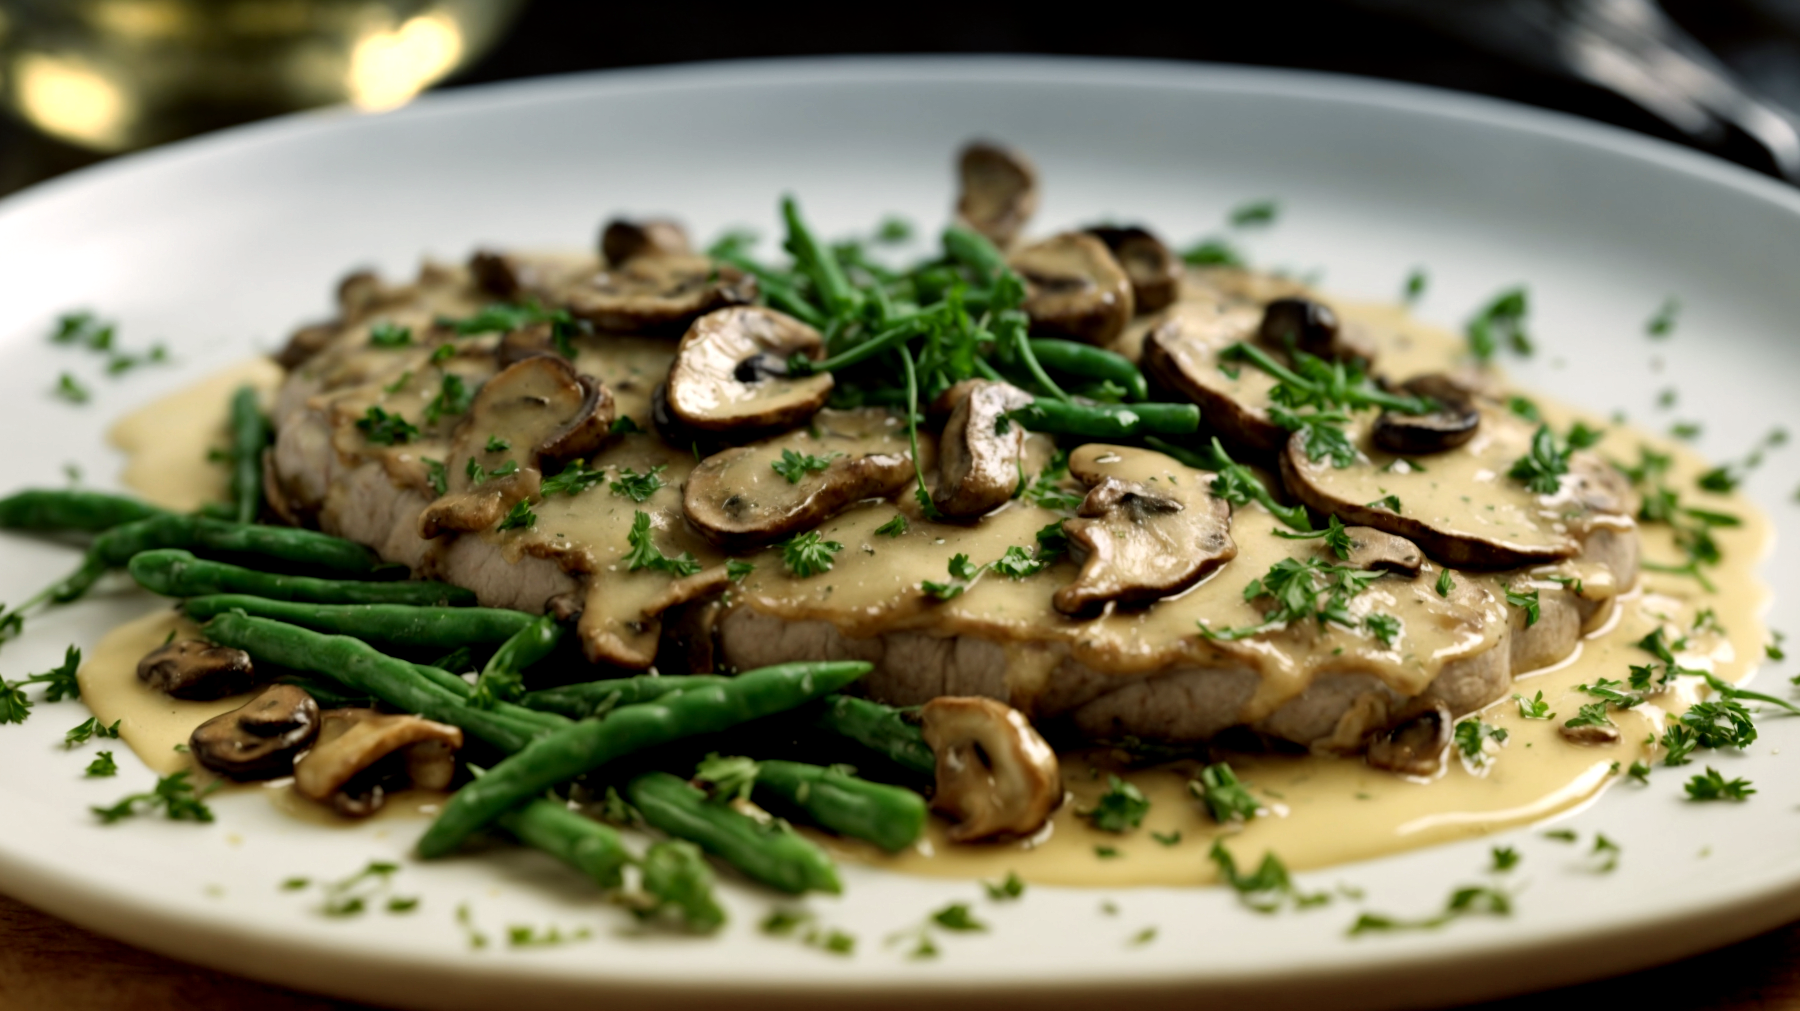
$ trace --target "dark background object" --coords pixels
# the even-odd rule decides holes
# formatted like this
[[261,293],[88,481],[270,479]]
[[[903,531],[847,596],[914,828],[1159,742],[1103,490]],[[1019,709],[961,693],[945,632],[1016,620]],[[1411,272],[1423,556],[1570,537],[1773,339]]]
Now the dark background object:
[[[1671,88],[1684,82],[1665,65],[1690,53],[1755,93],[1800,109],[1800,0],[1618,0],[1275,0],[1246,4],[1199,4],[1137,9],[1117,17],[1055,17],[1017,5],[964,0],[923,0],[901,7],[838,8],[827,14],[703,0],[677,5],[596,4],[586,0],[534,0],[501,44],[442,88],[585,70],[740,58],[875,53],[1035,53],[1187,60],[1308,69],[1392,79],[1483,94],[1582,116],[1697,147],[1766,173],[1782,174],[1767,144],[1711,115],[1682,127],[1628,97],[1569,66],[1575,24],[1621,23],[1627,36],[1644,20],[1662,22],[1648,77]],[[93,154],[43,137],[15,122],[0,124],[0,194],[100,159]]]

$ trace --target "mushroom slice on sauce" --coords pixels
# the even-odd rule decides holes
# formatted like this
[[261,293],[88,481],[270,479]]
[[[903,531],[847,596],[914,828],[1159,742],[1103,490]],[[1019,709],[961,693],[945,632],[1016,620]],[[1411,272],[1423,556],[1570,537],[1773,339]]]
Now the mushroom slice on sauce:
[[600,237],[600,251],[606,263],[614,268],[640,256],[674,255],[679,256],[691,255],[692,251],[687,235],[681,225],[670,219],[654,218],[635,221],[617,217],[606,224]]
[[1417,546],[1404,538],[1371,527],[1351,526],[1344,529],[1351,542],[1351,550],[1344,564],[1350,567],[1366,570],[1381,570],[1411,579],[1417,577],[1425,557]]
[[1351,466],[1338,469],[1330,458],[1311,460],[1297,434],[1278,458],[1285,486],[1305,505],[1353,524],[1373,527],[1412,541],[1435,561],[1452,568],[1511,569],[1565,560],[1581,552],[1590,533],[1603,526],[1622,532],[1635,528],[1625,508],[1628,497],[1623,478],[1588,451],[1575,451],[1568,458],[1569,471],[1553,494],[1539,494],[1508,473],[1516,462],[1530,453],[1535,426],[1495,404],[1480,403],[1482,437],[1431,456],[1426,470],[1399,464],[1401,458],[1373,444],[1370,418],[1358,416],[1345,426],[1346,435],[1359,452]]
[[1254,339],[1259,320],[1256,308],[1198,296],[1174,305],[1145,338],[1140,365],[1153,383],[1200,406],[1204,425],[1232,449],[1272,455],[1288,441],[1289,431],[1271,420],[1268,410],[1276,380],[1246,363],[1225,361],[1222,353],[1232,345]]
[[1364,336],[1341,325],[1335,312],[1323,303],[1305,297],[1282,297],[1266,304],[1257,332],[1259,342],[1271,348],[1285,351],[1291,349],[1328,360],[1354,361],[1365,365],[1374,357],[1374,347]]
[[1153,233],[1140,227],[1097,226],[1086,230],[1106,245],[1130,280],[1134,296],[1135,312],[1141,315],[1160,311],[1174,302],[1178,296],[1184,268],[1180,259]]
[[729,306],[746,305],[754,300],[758,292],[754,278],[729,265],[717,264],[708,257],[689,254],[640,254],[591,276],[557,293],[571,314],[589,321],[604,332],[678,333],[698,317]]
[[190,752],[201,765],[230,778],[243,781],[275,778],[292,773],[296,757],[314,741],[320,729],[320,710],[315,700],[303,688],[275,683],[240,708],[208,720],[193,731],[189,743]]
[[1431,454],[1455,448],[1469,442],[1477,433],[1481,418],[1468,389],[1449,376],[1441,374],[1429,374],[1406,381],[1401,387],[1404,392],[1433,400],[1438,406],[1434,411],[1420,415],[1410,415],[1389,411],[1380,413],[1372,431],[1372,439],[1377,446],[1392,453],[1407,455]]
[[1007,413],[1030,405],[1032,396],[1007,383],[977,380],[956,384],[960,392],[939,439],[938,483],[931,496],[937,508],[948,517],[980,516],[1009,501],[1019,485],[1020,461],[1027,435],[1023,427],[1007,419]]
[[448,788],[455,771],[455,751],[461,747],[464,738],[461,729],[413,715],[387,715],[371,709],[340,709],[324,711],[316,746],[294,766],[295,788],[305,798],[332,805],[342,815],[364,818],[380,809],[387,793],[409,788],[440,790]]
[[1407,776],[1426,777],[1435,775],[1441,768],[1451,741],[1454,718],[1445,703],[1435,701],[1431,707],[1399,723],[1369,743],[1365,759],[1373,767]]
[[824,353],[821,335],[803,322],[771,309],[745,306],[716,311],[696,320],[682,339],[670,371],[665,394],[668,411],[676,422],[690,429],[747,438],[791,428],[804,422],[823,406],[834,385],[830,373],[789,377],[786,362],[795,353],[817,360]]
[[1075,518],[1063,522],[1064,533],[1087,554],[1077,579],[1057,591],[1052,603],[1062,614],[1079,615],[1113,602],[1123,605],[1150,602],[1190,588],[1207,573],[1235,557],[1238,549],[1230,536],[1231,513],[1229,504],[1209,492],[1210,475],[1169,463],[1169,474],[1139,481],[1108,473],[1105,465],[1140,458],[1133,470],[1161,455],[1140,450],[1089,443],[1070,455],[1070,472],[1091,487]]
[[[448,532],[488,529],[497,524],[514,503],[538,494],[544,463],[589,456],[609,437],[614,411],[610,391],[589,376],[577,375],[569,361],[555,356],[531,356],[506,367],[483,386],[457,428],[447,465],[448,493],[427,507],[419,517],[420,536],[430,539]],[[464,460],[473,460],[480,470],[472,475]]]
[[961,189],[956,212],[962,221],[1003,250],[1010,246],[1035,212],[1038,201],[1035,169],[1024,155],[1012,149],[984,141],[975,141],[965,147],[958,158]]
[[[889,412],[878,408],[820,414],[817,435],[803,430],[750,446],[726,449],[703,460],[691,473],[684,491],[684,510],[689,523],[712,543],[730,553],[752,550],[815,527],[857,501],[893,495],[913,478],[914,468],[904,429]],[[776,471],[787,453],[797,453],[825,463],[823,470]]]
[[217,645],[201,640],[181,640],[159,647],[144,656],[137,665],[137,678],[147,686],[179,699],[202,701],[222,698],[246,691],[256,683],[256,675],[250,655],[243,650]]
[[1052,333],[1103,346],[1114,340],[1134,315],[1135,305],[1131,280],[1101,240],[1086,232],[1066,232],[1023,248],[1011,256],[1009,263],[1027,282],[1027,295],[1023,307],[1030,317],[1034,331]]
[[920,710],[923,736],[936,757],[936,786],[932,806],[958,822],[946,834],[955,842],[1030,835],[1040,829],[1061,801],[1063,792],[1057,755],[1020,712],[998,701],[982,697],[941,696],[926,703]]
[[1615,743],[1621,738],[1621,733],[1615,725],[1587,725],[1576,727],[1570,727],[1565,724],[1558,727],[1560,735],[1571,743],[1579,745],[1597,746]]

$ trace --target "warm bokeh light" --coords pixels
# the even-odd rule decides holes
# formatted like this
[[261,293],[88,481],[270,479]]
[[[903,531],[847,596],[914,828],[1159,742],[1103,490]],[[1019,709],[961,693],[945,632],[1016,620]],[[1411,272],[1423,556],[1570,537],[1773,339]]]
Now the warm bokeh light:
[[24,54],[14,62],[12,86],[18,108],[29,121],[46,133],[96,149],[117,151],[126,145],[133,114],[130,96],[104,75],[82,63],[45,54]]
[[360,108],[376,110],[399,106],[455,67],[463,52],[463,39],[456,23],[446,15],[433,13],[408,19],[395,30],[374,32],[360,40],[351,51],[348,75],[348,98]]

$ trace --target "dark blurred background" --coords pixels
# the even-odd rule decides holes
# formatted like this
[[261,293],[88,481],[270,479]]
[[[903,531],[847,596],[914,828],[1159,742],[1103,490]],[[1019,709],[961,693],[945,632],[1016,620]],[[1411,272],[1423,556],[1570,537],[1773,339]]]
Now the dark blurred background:
[[740,3],[604,4],[586,0],[0,0],[0,99],[0,194],[123,152],[297,108],[349,100],[373,109],[402,103],[421,88],[450,89],[503,80],[597,69],[738,58],[857,53],[1033,53],[1155,58],[1312,69],[1386,78],[1484,94],[1580,115],[1687,144],[1766,173],[1800,180],[1800,150],[1791,109],[1800,109],[1800,0],[1295,0],[1052,10],[976,0],[918,0],[889,7],[808,8]]

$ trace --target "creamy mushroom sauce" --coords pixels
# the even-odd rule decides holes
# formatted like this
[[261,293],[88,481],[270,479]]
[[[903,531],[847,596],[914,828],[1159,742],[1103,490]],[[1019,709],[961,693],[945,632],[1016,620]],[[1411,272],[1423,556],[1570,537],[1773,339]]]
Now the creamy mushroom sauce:
[[[1737,682],[1753,671],[1767,634],[1760,621],[1769,595],[1754,571],[1769,542],[1769,521],[1747,498],[1708,500],[1742,517],[1743,526],[1714,531],[1725,558],[1711,574],[1719,592],[1706,594],[1690,579],[1648,572],[1598,617],[1574,656],[1516,679],[1516,692],[1542,692],[1557,720],[1523,720],[1510,696],[1487,707],[1478,718],[1510,733],[1505,745],[1481,765],[1453,758],[1430,783],[1379,772],[1357,759],[1221,753],[1269,810],[1247,825],[1222,830],[1184,790],[1192,762],[1127,771],[1104,749],[1064,754],[1064,776],[1070,799],[1034,839],[999,845],[950,845],[936,819],[923,842],[898,856],[817,834],[838,856],[911,873],[992,879],[1013,870],[1031,882],[1094,885],[1200,884],[1215,879],[1204,853],[1211,837],[1223,834],[1242,862],[1272,850],[1294,869],[1329,866],[1533,822],[1588,802],[1645,753],[1642,740],[1694,700],[1698,678],[1685,678],[1648,704],[1612,714],[1622,732],[1618,744],[1577,747],[1556,730],[1588,697],[1573,686],[1624,673],[1647,656],[1633,644],[1660,623],[1686,631],[1701,608],[1715,611],[1726,633],[1692,632],[1680,662]],[[1036,530],[1060,516],[1018,500],[973,525],[926,523],[905,493],[897,501],[854,506],[818,529],[845,546],[831,572],[803,581],[787,575],[773,549],[749,557],[757,568],[734,593],[756,609],[787,617],[829,617],[852,635],[930,624],[1008,641],[1009,687],[1025,698],[1042,689],[1062,645],[1122,673],[1163,667],[1174,656],[1225,648],[1264,675],[1253,709],[1266,711],[1304,685],[1308,666],[1328,656],[1335,669],[1370,670],[1404,693],[1416,693],[1446,660],[1478,651],[1505,617],[1497,576],[1463,576],[1459,581],[1485,591],[1442,600],[1427,591],[1438,571],[1429,563],[1415,582],[1386,577],[1355,606],[1392,611],[1406,626],[1394,649],[1331,628],[1291,656],[1252,641],[1212,644],[1192,633],[1197,614],[1220,626],[1255,623],[1262,615],[1242,600],[1242,587],[1280,557],[1318,551],[1315,542],[1276,540],[1273,519],[1255,505],[1237,510],[1231,530],[1240,556],[1185,594],[1147,610],[1073,622],[1049,641],[1024,631],[1051,613],[1049,598],[1076,570],[1067,560],[1022,581],[987,572],[963,595],[942,604],[922,595],[918,582],[946,578],[946,559],[960,550],[981,564],[1012,545],[1031,546]],[[580,572],[603,573],[609,594],[635,582],[618,564],[633,511],[651,512],[664,553],[691,551],[708,566],[723,558],[681,524],[680,484],[694,459],[647,436],[628,436],[589,462],[594,468],[665,466],[664,485],[644,504],[596,491],[543,502],[534,531],[498,535],[514,556],[581,554]],[[206,461],[206,449],[220,440],[228,395],[247,375],[269,383],[276,378],[261,364],[210,379],[122,420],[113,441],[133,454],[125,480],[152,501],[180,508],[223,491],[222,469]],[[173,748],[203,719],[241,704],[248,696],[205,703],[173,701],[136,683],[135,662],[185,621],[160,611],[112,632],[92,651],[81,671],[84,699],[103,721],[121,720],[122,738],[159,773],[187,763]],[[1380,347],[1383,372],[1401,377],[1443,369],[1457,358],[1462,342],[1391,307],[1335,303],[1346,323],[1364,328]],[[584,344],[577,368],[609,381],[623,415],[646,417],[650,385],[666,366],[673,342],[607,338],[620,343],[616,357]],[[854,444],[894,452],[905,430],[851,414],[783,437],[803,453]],[[1153,801],[1143,827],[1123,836],[1094,830],[1081,818],[1117,770]],[[1600,449],[1627,459],[1641,442],[1675,457],[1669,483],[1687,488],[1709,464],[1685,448],[1617,425]],[[1194,480],[1194,472],[1149,454],[1118,454],[1119,476],[1147,482]],[[1677,558],[1667,527],[1648,525],[1640,531],[1648,560]],[[430,394],[422,387],[381,401],[416,418]],[[1539,400],[1546,419],[1562,430],[1583,414]],[[874,533],[899,510],[909,515],[909,531],[896,539]],[[427,442],[391,451],[401,466],[431,451]],[[628,592],[632,601],[651,598],[667,586],[665,577]],[[1048,456],[1042,440],[1033,440],[1027,475]],[[329,822],[337,817],[318,807],[303,816]],[[1179,832],[1181,842],[1166,846],[1154,837]],[[398,811],[428,809],[431,796]]]

